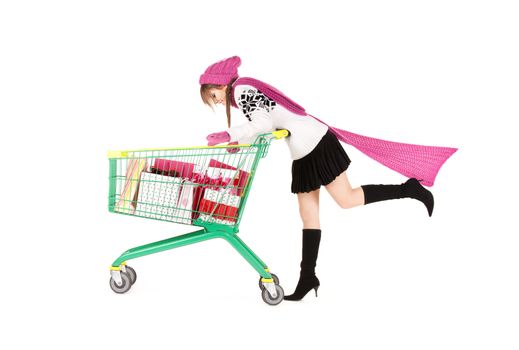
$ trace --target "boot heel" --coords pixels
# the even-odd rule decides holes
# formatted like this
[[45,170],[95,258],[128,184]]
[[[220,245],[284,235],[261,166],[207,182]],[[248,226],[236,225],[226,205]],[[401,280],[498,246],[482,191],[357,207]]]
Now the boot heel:
[[317,291],[319,287],[319,285],[315,287],[314,288],[316,296],[317,298],[318,294],[317,296]]

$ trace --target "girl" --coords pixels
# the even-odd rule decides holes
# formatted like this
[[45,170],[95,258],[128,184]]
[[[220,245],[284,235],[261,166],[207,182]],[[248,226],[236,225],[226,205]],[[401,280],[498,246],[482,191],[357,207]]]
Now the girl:
[[[208,146],[226,142],[230,144],[245,143],[252,143],[258,134],[270,132],[276,129],[286,129],[290,131],[290,135],[286,140],[293,160],[291,192],[297,194],[300,215],[303,223],[302,236],[302,257],[299,281],[293,294],[285,296],[284,300],[300,300],[313,288],[316,294],[320,284],[315,274],[315,270],[321,235],[319,216],[319,201],[320,187],[323,186],[341,208],[349,208],[385,200],[403,198],[412,198],[423,202],[430,217],[433,211],[434,201],[432,193],[420,185],[421,180],[427,185],[432,185],[437,172],[443,163],[456,149],[441,147],[422,146],[397,143],[375,139],[355,134],[329,126],[314,117],[309,117],[303,108],[272,86],[253,78],[238,78],[238,69],[242,61],[237,55],[211,64],[199,78],[201,97],[204,103],[212,107],[217,104],[224,104],[226,108],[228,130],[207,135]],[[353,145],[382,163],[411,177],[405,183],[398,185],[366,185],[354,188],[350,185],[346,172],[351,161],[337,138]],[[418,171],[420,181],[415,178],[412,170],[416,171],[416,164],[396,164],[393,155],[398,153],[410,159],[414,153],[421,156],[418,164],[428,169],[424,172]],[[241,110],[249,122],[239,126],[231,127],[230,105]],[[424,163],[425,158],[434,165]]]

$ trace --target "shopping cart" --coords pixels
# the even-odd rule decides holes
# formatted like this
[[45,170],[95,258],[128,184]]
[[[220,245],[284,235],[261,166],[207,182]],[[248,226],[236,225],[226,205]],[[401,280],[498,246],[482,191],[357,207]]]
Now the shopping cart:
[[260,275],[259,284],[263,300],[270,305],[277,305],[283,300],[284,292],[276,275],[270,272],[267,266],[237,235],[249,193],[260,159],[267,155],[270,144],[273,139],[280,139],[289,135],[288,130],[278,130],[271,133],[259,135],[251,145],[211,146],[167,149],[152,149],[109,152],[109,188],[108,207],[110,212],[199,227],[196,231],[129,249],[116,259],[111,266],[110,286],[115,293],[127,293],[135,282],[137,277],[135,270],[126,264],[128,260],[215,238],[222,238],[231,244]]

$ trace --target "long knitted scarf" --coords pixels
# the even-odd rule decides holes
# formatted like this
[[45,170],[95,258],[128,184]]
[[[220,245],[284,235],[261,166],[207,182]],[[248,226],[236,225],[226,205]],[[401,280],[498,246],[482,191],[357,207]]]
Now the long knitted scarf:
[[238,79],[233,83],[233,87],[231,103],[234,107],[238,107],[233,99],[234,93],[234,88],[239,85],[249,85],[254,87],[262,93],[295,114],[303,116],[310,116],[329,127],[339,140],[353,146],[365,154],[391,169],[409,178],[413,177],[421,180],[423,185],[429,186],[433,186],[436,177],[441,167],[451,155],[457,151],[457,148],[419,145],[395,142],[364,136],[331,126],[322,121],[316,117],[307,113],[304,108],[289,98],[279,90],[268,84],[253,78],[249,78],[243,77]]

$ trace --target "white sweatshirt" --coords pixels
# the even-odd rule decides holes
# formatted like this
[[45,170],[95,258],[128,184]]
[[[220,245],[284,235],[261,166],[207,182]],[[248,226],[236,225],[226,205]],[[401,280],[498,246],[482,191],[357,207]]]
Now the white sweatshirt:
[[286,140],[288,146],[293,160],[299,159],[305,156],[311,152],[327,132],[328,126],[319,122],[310,116],[301,116],[291,112],[268,97],[255,88],[249,85],[239,85],[235,87],[234,96],[236,103],[249,122],[238,126],[232,127],[226,130],[230,136],[230,142],[238,141],[239,143],[248,144],[252,143],[258,134],[271,132],[277,129],[286,129],[290,131],[291,135]]

